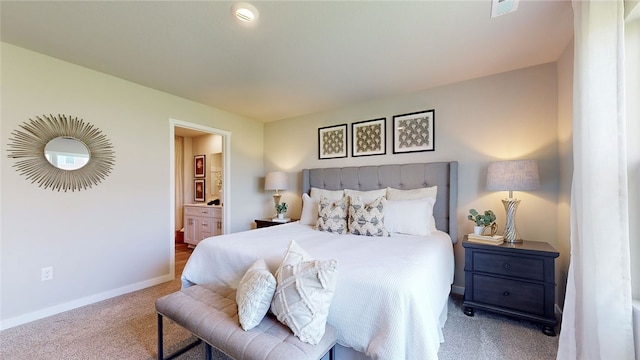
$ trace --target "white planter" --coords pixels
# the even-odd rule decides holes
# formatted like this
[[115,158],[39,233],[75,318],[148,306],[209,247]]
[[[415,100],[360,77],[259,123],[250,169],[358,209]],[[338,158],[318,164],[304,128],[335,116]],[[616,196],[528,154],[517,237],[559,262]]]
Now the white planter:
[[283,218],[284,220],[284,213],[279,213],[278,215],[277,213],[277,218],[282,220]]
[[474,226],[474,234],[477,235],[482,235],[482,234],[484,227],[485,226]]

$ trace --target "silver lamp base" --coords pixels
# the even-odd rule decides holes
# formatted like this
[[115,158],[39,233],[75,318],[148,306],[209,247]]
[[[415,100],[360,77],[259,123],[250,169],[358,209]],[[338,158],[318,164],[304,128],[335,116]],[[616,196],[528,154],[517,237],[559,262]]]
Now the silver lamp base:
[[506,224],[504,234],[505,242],[510,243],[520,243],[523,241],[520,237],[517,231],[515,221],[516,212],[517,208],[520,203],[520,200],[511,198],[502,200],[506,214]]
[[[279,194],[276,190],[276,194],[273,195],[274,205],[274,207],[276,207],[280,204],[281,194]],[[277,211],[275,216],[277,217],[278,214]]]

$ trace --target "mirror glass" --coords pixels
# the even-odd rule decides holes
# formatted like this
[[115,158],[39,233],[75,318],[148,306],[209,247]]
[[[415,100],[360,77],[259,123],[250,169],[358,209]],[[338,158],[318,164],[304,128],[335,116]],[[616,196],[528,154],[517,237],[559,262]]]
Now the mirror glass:
[[214,153],[209,155],[208,164],[210,164],[211,173],[211,177],[209,181],[211,189],[210,193],[212,197],[220,199],[222,195],[222,153]]
[[81,168],[86,165],[90,157],[89,151],[86,145],[82,142],[74,138],[68,137],[57,137],[48,142],[45,147],[45,158],[54,166],[63,170],[76,170]]

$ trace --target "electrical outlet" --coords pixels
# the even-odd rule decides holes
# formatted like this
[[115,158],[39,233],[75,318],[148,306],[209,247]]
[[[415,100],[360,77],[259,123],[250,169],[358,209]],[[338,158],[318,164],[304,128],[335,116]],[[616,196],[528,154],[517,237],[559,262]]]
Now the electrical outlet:
[[41,281],[48,281],[53,279],[53,267],[51,266],[47,267],[43,267],[41,270]]

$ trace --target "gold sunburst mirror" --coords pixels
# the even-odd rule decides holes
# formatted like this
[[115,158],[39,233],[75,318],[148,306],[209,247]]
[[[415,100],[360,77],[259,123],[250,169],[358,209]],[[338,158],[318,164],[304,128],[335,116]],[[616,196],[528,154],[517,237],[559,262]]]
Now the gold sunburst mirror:
[[33,183],[38,183],[40,187],[56,190],[72,191],[86,189],[98,184],[109,175],[115,163],[115,154],[112,146],[108,139],[99,129],[77,117],[42,115],[21,124],[19,129],[13,131],[9,140],[8,149],[10,158],[18,159],[14,165],[17,171]]

